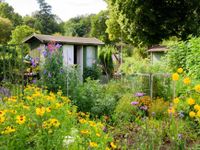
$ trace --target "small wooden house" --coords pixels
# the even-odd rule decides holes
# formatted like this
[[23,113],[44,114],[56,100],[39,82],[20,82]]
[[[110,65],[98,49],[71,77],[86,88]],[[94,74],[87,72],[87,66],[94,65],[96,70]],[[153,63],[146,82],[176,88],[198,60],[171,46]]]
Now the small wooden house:
[[[62,45],[63,53],[63,59],[64,65],[68,65],[67,66],[76,64],[80,66],[81,72],[82,74],[85,67],[91,67],[97,60],[98,46],[105,44],[99,40],[95,38],[72,37],[60,36],[43,35],[39,34],[33,34],[25,39],[22,43],[27,43],[30,45],[31,51],[30,53],[31,57],[40,57],[42,60],[41,56],[42,57],[41,53],[45,50],[45,46],[50,42],[54,42]],[[37,50],[40,49],[40,51]]]
[[154,64],[160,61],[162,57],[164,57],[165,56],[167,51],[168,51],[168,48],[166,46],[154,45],[156,46],[152,46],[152,47],[148,49],[148,51],[150,54],[152,64]]

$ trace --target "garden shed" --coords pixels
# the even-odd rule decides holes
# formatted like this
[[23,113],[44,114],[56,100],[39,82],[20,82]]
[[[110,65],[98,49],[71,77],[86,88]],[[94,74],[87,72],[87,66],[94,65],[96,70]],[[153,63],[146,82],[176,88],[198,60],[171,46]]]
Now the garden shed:
[[152,47],[148,49],[148,51],[150,54],[152,64],[154,64],[160,61],[162,57],[164,57],[165,56],[167,51],[168,51],[168,48],[165,46],[157,45],[156,45],[152,46]]
[[83,69],[86,67],[91,67],[97,60],[98,46],[105,44],[99,40],[95,38],[72,37],[60,36],[45,35],[39,34],[33,34],[25,39],[22,43],[27,43],[30,45],[31,51],[30,53],[31,57],[39,57],[41,61],[43,59],[41,53],[45,50],[45,46],[50,42],[54,42],[62,45],[63,53],[63,59],[64,65],[68,66],[73,65],[79,65],[82,73],[83,73]]

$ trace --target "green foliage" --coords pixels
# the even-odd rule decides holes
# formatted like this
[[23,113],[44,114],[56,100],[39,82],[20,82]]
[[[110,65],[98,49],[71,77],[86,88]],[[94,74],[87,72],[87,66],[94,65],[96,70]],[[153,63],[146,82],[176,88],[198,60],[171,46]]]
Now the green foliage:
[[95,64],[91,67],[85,67],[83,73],[83,79],[86,80],[87,78],[91,78],[92,80],[96,80],[100,78],[102,72],[100,67],[97,65]]
[[91,27],[91,17],[94,15],[90,15],[86,16],[79,16],[72,18],[66,22],[65,21],[64,27],[65,35],[68,36],[86,37],[88,37],[90,35]]
[[9,41],[12,28],[12,24],[10,20],[5,18],[0,17],[0,44],[6,44],[7,42],[8,41]]
[[32,28],[26,25],[20,25],[22,26],[18,26],[15,28],[16,29],[12,31],[11,40],[9,43],[12,44],[21,44],[25,38],[33,34],[34,33],[39,33],[39,32]]
[[152,100],[152,103],[148,111],[149,115],[150,116],[155,117],[157,119],[163,119],[161,118],[166,117],[168,108],[169,107],[169,103],[168,101],[164,101],[164,99],[162,98],[158,98],[154,100]]
[[107,25],[106,26],[106,21],[108,18],[108,11],[101,11],[101,12],[91,17],[91,31],[90,33],[92,37],[95,37],[106,43],[110,43],[110,41],[108,37],[108,33],[106,33]]
[[100,63],[102,66],[103,70],[107,77],[108,78],[112,76],[114,69],[113,60],[112,58],[112,54],[117,50],[112,46],[106,46],[101,48],[100,49],[98,55]]
[[171,67],[174,72],[177,68],[178,68],[182,67],[188,75],[198,79],[200,78],[200,73],[199,75],[200,69],[199,71],[200,65],[198,62],[200,61],[198,55],[199,57],[200,49],[199,45],[200,43],[200,38],[194,37],[193,37],[188,40],[184,42],[185,41],[181,41],[176,44],[173,46],[171,46],[169,51],[167,55],[170,67]]
[[[111,37],[115,37],[114,39],[121,36],[114,34],[119,34],[120,29],[121,29],[126,40],[137,45],[149,45],[158,44],[162,39],[166,39],[172,36],[176,36],[182,39],[186,39],[189,34],[198,35],[199,33],[199,27],[198,23],[200,19],[199,15],[199,8],[200,4],[198,0],[190,1],[184,1],[180,0],[176,1],[148,1],[142,2],[144,1],[121,0],[115,1],[117,0],[107,0],[109,10],[110,14],[110,18],[108,22],[108,31]],[[113,26],[117,26],[121,26],[117,28],[113,28]]]
[[138,110],[137,109],[137,108],[132,105],[131,106],[131,102],[135,99],[133,99],[133,94],[127,93],[128,94],[124,94],[117,103],[113,116],[114,121],[117,123],[123,122],[123,123],[127,122],[131,122],[134,121],[137,116],[135,115]]
[[68,93],[75,92],[76,85],[77,87],[79,83],[79,80],[78,71],[74,68],[67,66],[63,66],[63,55],[62,50],[61,48],[57,48],[55,44],[53,43],[47,44],[51,47],[53,47],[53,52],[51,49],[47,48],[43,53],[45,57],[44,63],[45,64],[41,63],[42,70],[41,71],[41,78],[39,84],[41,84],[41,86],[43,86],[47,87],[48,90],[51,91],[57,92],[60,88],[66,96]]
[[17,13],[15,13],[13,7],[8,4],[9,3],[4,2],[0,2],[0,16],[4,18],[8,18],[12,23],[14,27],[19,26],[17,25],[22,25],[23,21],[21,16]]
[[[45,2],[45,0],[37,0],[38,4],[39,4],[40,10],[37,12],[36,13],[33,17],[35,18],[36,22],[34,24],[34,28],[44,34],[52,34],[58,32],[62,32],[62,27],[58,22],[58,17],[56,15],[52,14],[51,9],[52,11],[52,7]],[[31,20],[34,21],[34,19]]]

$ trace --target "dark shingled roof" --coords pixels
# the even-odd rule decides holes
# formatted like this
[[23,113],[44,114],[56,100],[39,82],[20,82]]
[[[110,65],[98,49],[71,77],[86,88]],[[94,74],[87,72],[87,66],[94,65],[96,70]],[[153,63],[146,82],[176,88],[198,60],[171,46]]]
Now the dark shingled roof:
[[164,52],[168,51],[168,48],[166,46],[154,45],[156,46],[152,46],[152,47],[148,49],[148,52]]
[[58,36],[46,35],[38,34],[34,34],[30,36],[25,39],[24,39],[23,43],[31,43],[32,40],[35,39],[39,40],[41,43],[45,43],[53,41],[55,42],[62,43],[73,44],[90,45],[103,45],[104,43],[96,38],[88,38],[78,37],[74,37]]

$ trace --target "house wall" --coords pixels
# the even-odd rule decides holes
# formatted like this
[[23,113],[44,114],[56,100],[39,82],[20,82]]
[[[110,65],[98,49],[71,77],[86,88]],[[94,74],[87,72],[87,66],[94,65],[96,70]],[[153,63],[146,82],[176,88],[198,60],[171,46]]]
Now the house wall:
[[164,52],[152,52],[151,56],[152,54],[151,58],[152,56],[152,63],[154,64],[160,61],[163,56],[164,58],[165,54]]
[[73,65],[74,63],[74,45],[63,45],[63,62],[65,66],[69,65]]

